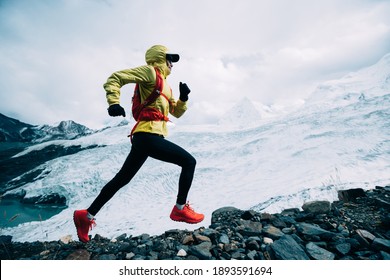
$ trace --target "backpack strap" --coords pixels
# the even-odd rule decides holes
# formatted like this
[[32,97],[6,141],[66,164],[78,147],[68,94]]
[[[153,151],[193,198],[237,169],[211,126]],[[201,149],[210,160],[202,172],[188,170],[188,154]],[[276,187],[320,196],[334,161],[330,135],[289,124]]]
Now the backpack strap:
[[[163,87],[163,81],[162,77],[157,68],[154,68],[156,72],[156,82],[154,90],[150,93],[148,97],[141,103],[137,111],[137,114],[140,115],[140,113],[143,109],[151,104],[161,95],[167,99],[168,100],[169,100],[167,96],[166,95],[162,93]],[[139,91],[139,84],[136,84],[135,91],[134,89],[135,92]],[[137,121],[139,121],[138,118]]]
[[[160,95],[166,99],[169,103],[169,104],[173,104],[172,103],[168,97],[162,92],[163,90],[163,79],[158,69],[154,67],[156,74],[156,82],[154,90],[150,93],[148,97],[142,102],[140,107],[137,112],[139,116],[136,123],[131,131],[130,135],[129,136],[132,142],[132,137],[136,128],[140,122],[141,121],[143,121],[141,111],[149,109],[149,108],[145,108],[154,102]],[[161,112],[155,108],[150,108],[152,112],[153,117],[149,120],[154,120],[169,121],[169,118],[166,116]],[[139,86],[140,85],[136,84],[135,91],[139,91]]]

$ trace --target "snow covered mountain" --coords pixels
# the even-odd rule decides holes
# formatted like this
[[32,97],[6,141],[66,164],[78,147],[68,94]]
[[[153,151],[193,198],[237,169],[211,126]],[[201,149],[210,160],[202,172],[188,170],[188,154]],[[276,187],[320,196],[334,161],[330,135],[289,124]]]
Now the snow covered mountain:
[[254,104],[246,97],[244,97],[235,105],[230,109],[222,116],[218,122],[219,125],[224,126],[228,125],[232,128],[242,128],[246,127],[251,126],[259,122],[262,118],[261,114],[256,108]]
[[47,141],[57,139],[73,139],[79,137],[84,136],[93,132],[94,131],[82,125],[70,120],[68,121],[63,121],[53,126],[48,125],[36,126],[29,124],[24,123],[12,118],[6,116],[0,113],[0,142],[31,142],[35,143]]
[[62,121],[57,125],[53,126],[47,125],[38,126],[35,128],[40,136],[41,137],[35,141],[37,142],[42,142],[57,139],[72,139],[84,136],[92,133],[94,131],[82,125],[70,120],[66,121]]
[[[306,201],[318,199],[337,200],[337,190],[358,187],[369,189],[377,185],[389,185],[390,178],[390,54],[382,58],[377,64],[339,79],[321,84],[298,110],[289,114],[264,120],[253,126],[229,127],[221,123],[215,126],[176,126],[171,128],[169,139],[185,148],[197,158],[197,168],[189,199],[196,209],[205,213],[206,217],[202,224],[190,225],[172,222],[168,217],[176,196],[179,167],[149,159],[130,184],[124,187],[97,215],[97,226],[91,233],[111,237],[124,233],[135,235],[143,233],[160,234],[166,230],[176,228],[194,229],[209,224],[212,211],[222,206],[233,206],[243,209],[252,209],[273,213],[289,207],[299,207]],[[18,154],[14,158],[22,157],[34,152],[41,151],[51,145],[67,148],[74,146],[85,148],[74,154],[59,157],[43,163],[36,167],[39,174],[31,181],[19,186],[8,193],[23,190],[26,198],[55,193],[66,198],[67,208],[48,220],[26,223],[2,229],[3,234],[13,235],[15,240],[54,240],[68,234],[76,236],[71,216],[75,209],[86,208],[96,196],[104,185],[114,176],[121,166],[130,149],[130,144],[127,135],[131,126],[114,126],[104,130],[72,140],[56,140],[37,144]],[[251,103],[244,100],[231,115],[241,116],[246,112],[242,108]],[[256,113],[250,108],[250,116]]]

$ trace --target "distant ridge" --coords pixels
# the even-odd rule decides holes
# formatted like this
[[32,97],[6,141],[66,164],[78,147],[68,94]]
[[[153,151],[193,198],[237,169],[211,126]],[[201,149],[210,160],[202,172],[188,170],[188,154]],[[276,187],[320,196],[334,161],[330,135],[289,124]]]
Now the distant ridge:
[[22,122],[18,120],[9,117],[5,115],[0,113],[0,142],[25,142],[38,143],[52,140],[63,139],[73,139],[93,133],[94,131],[83,125],[77,123],[71,120],[65,121],[61,121],[57,126],[44,125],[36,126]]

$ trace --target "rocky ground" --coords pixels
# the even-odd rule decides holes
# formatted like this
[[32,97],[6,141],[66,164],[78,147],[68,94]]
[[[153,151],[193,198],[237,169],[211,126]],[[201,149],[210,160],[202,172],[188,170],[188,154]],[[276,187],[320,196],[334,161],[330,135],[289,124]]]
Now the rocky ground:
[[232,259],[243,260],[262,260],[266,259],[279,260],[390,260],[390,186],[364,191],[360,189],[353,189],[339,192],[339,200],[332,203],[325,201],[317,201],[306,203],[301,208],[287,209],[277,214],[260,213],[227,207],[216,210],[212,215],[211,225],[207,228],[200,228],[194,231],[170,230],[159,236],[152,236],[145,234],[138,236],[130,236],[122,235],[112,240],[96,235],[86,244],[65,237],[58,241],[46,242],[13,242],[11,236],[0,236],[0,259],[55,260],[77,260],[81,259],[104,260],[160,260],[164,259],[173,260],[228,260]]

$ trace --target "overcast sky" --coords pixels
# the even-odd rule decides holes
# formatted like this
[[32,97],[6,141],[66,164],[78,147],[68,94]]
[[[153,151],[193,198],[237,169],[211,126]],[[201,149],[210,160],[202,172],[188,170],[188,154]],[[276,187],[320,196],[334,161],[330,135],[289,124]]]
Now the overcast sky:
[[[103,85],[110,74],[116,71],[145,64],[144,53],[153,44],[163,44],[181,56],[168,79],[175,95],[179,97],[178,86],[179,81],[186,82],[191,89],[189,109],[182,123],[200,123],[214,121],[235,102],[246,96],[254,102],[270,106],[286,106],[302,102],[318,83],[344,75],[375,63],[390,50],[390,1],[356,0],[293,1],[289,0],[233,0],[198,0],[194,1],[172,0],[122,0],[0,0],[0,112],[30,124],[48,124],[71,119],[93,128],[98,128],[109,119]],[[121,102],[130,117],[130,108],[133,85],[128,85],[122,88]]]

